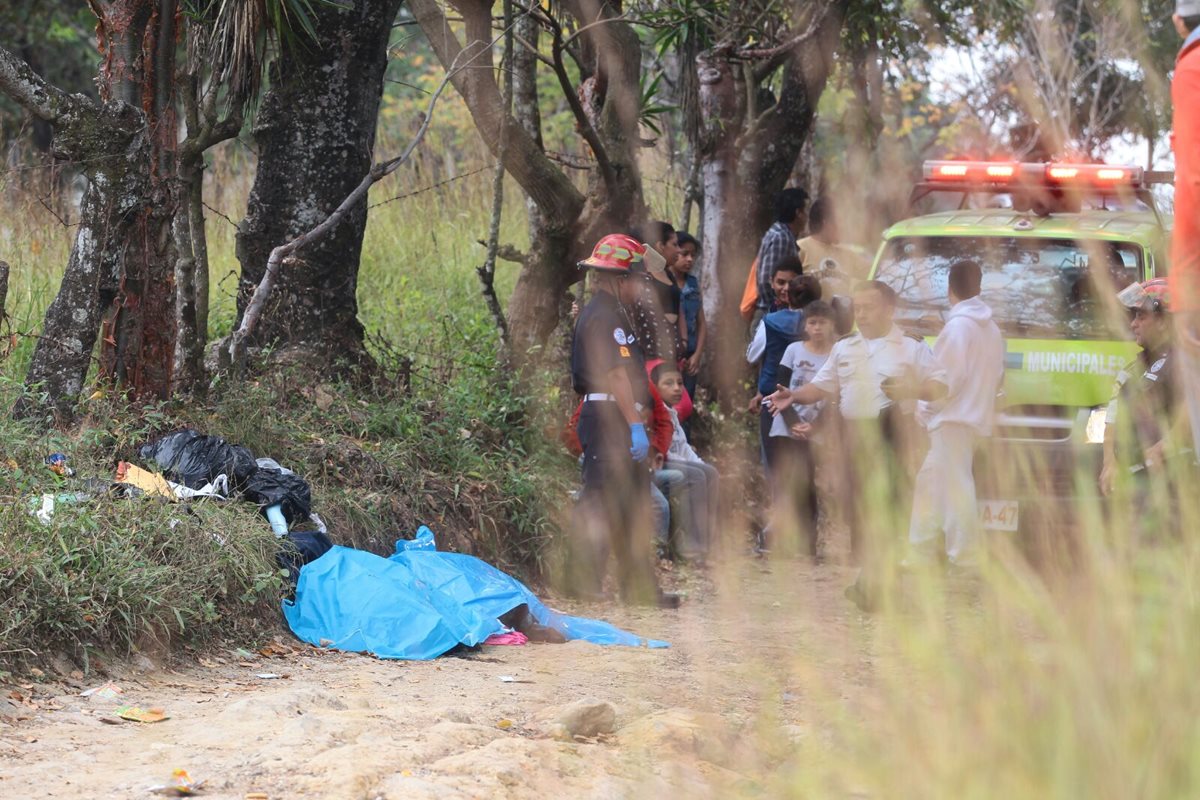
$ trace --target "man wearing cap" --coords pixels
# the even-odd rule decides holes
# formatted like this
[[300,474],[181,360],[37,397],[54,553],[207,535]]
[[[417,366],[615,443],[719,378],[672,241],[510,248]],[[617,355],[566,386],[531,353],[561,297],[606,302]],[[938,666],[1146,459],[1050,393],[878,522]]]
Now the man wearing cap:
[[1131,313],[1131,329],[1136,342],[1142,349],[1138,357],[1118,373],[1113,399],[1107,408],[1100,488],[1105,496],[1111,495],[1122,471],[1140,473],[1144,470],[1158,470],[1176,449],[1184,417],[1182,412],[1171,326],[1168,316],[1167,285],[1163,278],[1141,284],[1132,284],[1118,294],[1118,299]]
[[1177,0],[1173,22],[1184,43],[1178,55],[1171,86],[1173,109],[1172,146],[1175,158],[1174,225],[1171,244],[1171,279],[1175,320],[1179,345],[1180,376],[1192,425],[1195,450],[1200,453],[1200,0]]
[[678,597],[658,591],[653,568],[649,506],[649,470],[643,462],[648,455],[649,443],[642,414],[650,397],[643,356],[625,310],[636,298],[639,286],[632,276],[641,269],[644,247],[631,237],[617,234],[601,238],[590,257],[578,265],[592,272],[593,296],[577,320],[572,351],[572,382],[583,401],[576,432],[583,450],[582,478],[583,486],[580,498],[581,525],[574,538],[569,568],[570,589],[580,596],[596,598],[601,594],[609,548],[617,557],[620,593],[624,603],[678,606]]

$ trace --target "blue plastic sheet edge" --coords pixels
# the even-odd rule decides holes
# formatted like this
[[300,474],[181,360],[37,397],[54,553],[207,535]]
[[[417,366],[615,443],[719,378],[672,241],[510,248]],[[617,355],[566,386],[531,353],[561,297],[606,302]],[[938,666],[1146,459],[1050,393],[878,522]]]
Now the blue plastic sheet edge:
[[301,569],[294,600],[283,602],[283,612],[293,633],[302,640],[321,647],[357,652],[368,652],[382,658],[426,660],[438,657],[458,645],[474,646],[504,629],[497,618],[524,603],[537,623],[561,632],[565,638],[598,644],[656,648],[670,647],[666,641],[646,639],[600,620],[566,615],[548,608],[521,582],[476,557],[438,551],[432,532],[424,525],[413,540],[398,540],[393,555],[386,559],[364,551],[337,546]]

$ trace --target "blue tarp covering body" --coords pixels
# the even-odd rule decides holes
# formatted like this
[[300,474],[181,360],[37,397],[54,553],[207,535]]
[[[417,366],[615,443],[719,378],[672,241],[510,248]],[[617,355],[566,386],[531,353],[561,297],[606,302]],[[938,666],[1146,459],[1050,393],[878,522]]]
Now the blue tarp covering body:
[[398,540],[395,554],[386,559],[367,552],[337,546],[301,569],[294,601],[284,601],[283,611],[295,636],[312,644],[342,650],[371,653],[382,658],[423,660],[436,658],[459,644],[473,646],[506,629],[497,618],[525,603],[537,623],[558,630],[568,639],[579,639],[603,645],[666,647],[666,642],[644,639],[602,621],[568,616],[550,610],[520,582],[476,557],[436,551],[431,531],[423,527],[415,540]]

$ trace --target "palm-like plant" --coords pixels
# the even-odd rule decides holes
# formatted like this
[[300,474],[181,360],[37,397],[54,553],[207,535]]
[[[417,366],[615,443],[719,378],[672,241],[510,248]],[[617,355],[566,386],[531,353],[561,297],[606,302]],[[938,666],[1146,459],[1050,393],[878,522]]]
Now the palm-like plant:
[[202,64],[210,71],[212,85],[226,88],[229,97],[244,103],[252,102],[262,85],[270,57],[276,50],[303,46],[304,39],[316,40],[317,34],[313,19],[314,7],[320,5],[340,5],[332,0],[183,0],[183,12],[194,24],[189,27],[188,48],[189,66],[194,74]]

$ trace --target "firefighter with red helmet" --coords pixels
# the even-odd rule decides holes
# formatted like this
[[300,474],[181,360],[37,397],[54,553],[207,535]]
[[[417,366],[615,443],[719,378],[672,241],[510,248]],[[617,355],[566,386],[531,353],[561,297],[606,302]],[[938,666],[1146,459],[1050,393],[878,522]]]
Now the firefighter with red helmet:
[[1105,419],[1104,458],[1100,479],[1102,494],[1112,494],[1118,474],[1160,469],[1169,457],[1178,453],[1182,442],[1178,429],[1186,424],[1181,398],[1169,310],[1168,282],[1162,278],[1140,283],[1130,284],[1117,295],[1118,300],[1131,314],[1130,327],[1135,340],[1143,351],[1118,374],[1113,399],[1109,405]]
[[598,597],[601,593],[609,549],[616,555],[622,601],[635,604],[678,605],[678,597],[659,592],[654,574],[650,510],[649,470],[644,462],[650,449],[643,414],[651,399],[642,352],[625,310],[637,297],[639,286],[632,276],[641,272],[644,246],[629,236],[614,234],[603,237],[579,267],[590,271],[593,295],[576,322],[571,364],[573,387],[583,400],[577,431],[583,451],[582,474],[583,487],[579,500],[579,523],[574,533],[568,570],[569,590],[582,597]]

